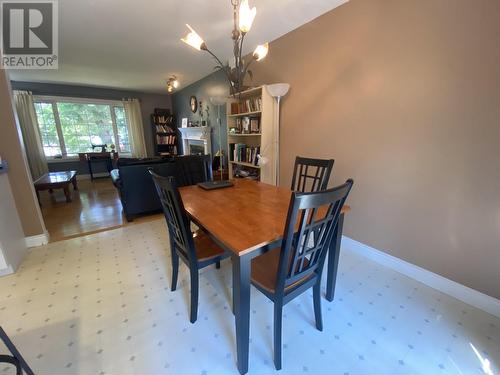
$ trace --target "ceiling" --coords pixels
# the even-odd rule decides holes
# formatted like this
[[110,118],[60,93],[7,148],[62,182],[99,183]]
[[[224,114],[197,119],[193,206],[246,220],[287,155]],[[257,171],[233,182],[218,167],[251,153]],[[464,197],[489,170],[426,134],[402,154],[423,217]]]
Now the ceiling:
[[[232,26],[232,8],[229,0],[142,0],[59,0],[59,70],[28,70],[10,71],[11,79],[21,81],[47,82],[99,86],[153,92],[165,92],[165,82],[170,75],[177,75],[182,88],[212,72],[214,65],[209,55],[195,50],[180,41],[187,31],[185,23],[189,23],[204,39],[211,50],[227,61],[232,52],[230,37]],[[250,6],[257,6],[257,15],[253,26],[246,38],[246,52],[252,51],[257,44],[273,40],[346,2],[348,0],[249,0]]]

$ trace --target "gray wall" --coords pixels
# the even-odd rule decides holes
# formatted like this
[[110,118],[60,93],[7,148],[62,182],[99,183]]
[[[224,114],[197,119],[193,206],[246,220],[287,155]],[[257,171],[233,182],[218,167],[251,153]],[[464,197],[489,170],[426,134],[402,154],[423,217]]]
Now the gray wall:
[[[198,113],[193,113],[190,108],[189,100],[192,95],[196,96],[198,101],[202,101],[204,109],[208,103],[209,109],[209,120],[208,124],[211,128],[212,156],[219,148],[219,131],[217,123],[217,107],[212,105],[209,99],[214,96],[219,96],[228,97],[228,83],[223,73],[216,72],[178,91],[172,95],[172,108],[175,115],[178,128],[180,128],[182,118],[187,118],[192,121],[202,121]],[[226,106],[222,105],[220,109],[220,113],[222,128],[222,143],[225,155],[227,155],[227,135],[226,112]],[[206,119],[206,112],[204,112],[204,119]],[[207,64],[211,63],[208,59]]]
[[[170,95],[155,94],[96,87],[58,84],[11,81],[12,90],[29,90],[35,95],[47,95],[88,98],[115,100],[120,100],[123,98],[136,98],[140,101],[143,120],[145,140],[147,149],[148,156],[153,156],[154,152],[154,146],[153,133],[150,116],[153,112],[154,108],[172,108]],[[80,174],[88,173],[87,165],[77,162],[62,162],[58,163],[49,163],[49,171],[64,170],[78,170]],[[101,172],[105,170],[104,166],[96,165],[95,172]]]

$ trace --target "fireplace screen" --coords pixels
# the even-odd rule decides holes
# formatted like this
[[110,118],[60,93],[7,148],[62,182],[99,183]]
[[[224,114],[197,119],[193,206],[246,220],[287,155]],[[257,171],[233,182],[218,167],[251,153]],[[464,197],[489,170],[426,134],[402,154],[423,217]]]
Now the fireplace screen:
[[202,141],[194,140],[190,140],[188,144],[189,146],[189,154],[192,155],[201,155],[205,154],[205,149],[204,142]]

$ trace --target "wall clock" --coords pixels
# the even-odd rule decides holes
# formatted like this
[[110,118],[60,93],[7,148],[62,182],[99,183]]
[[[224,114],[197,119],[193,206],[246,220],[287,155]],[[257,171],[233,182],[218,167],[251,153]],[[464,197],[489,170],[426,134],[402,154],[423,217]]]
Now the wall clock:
[[193,113],[196,113],[198,106],[198,104],[196,96],[194,96],[194,95],[190,97],[190,108]]

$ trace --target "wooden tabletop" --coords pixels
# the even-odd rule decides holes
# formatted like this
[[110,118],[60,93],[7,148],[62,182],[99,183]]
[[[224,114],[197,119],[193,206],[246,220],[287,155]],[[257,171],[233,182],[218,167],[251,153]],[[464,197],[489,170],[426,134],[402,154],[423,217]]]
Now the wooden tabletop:
[[[250,180],[242,179],[233,181],[235,186],[227,188],[212,190],[205,190],[195,185],[182,187],[179,189],[185,208],[191,217],[237,255],[243,255],[251,251],[281,239],[285,225],[291,194],[291,190]],[[343,213],[349,212],[350,207],[346,205],[342,208]]]
[[60,172],[51,172],[46,174],[42,176],[33,183],[36,185],[50,185],[62,183],[69,183],[76,175],[78,171],[62,171]]

